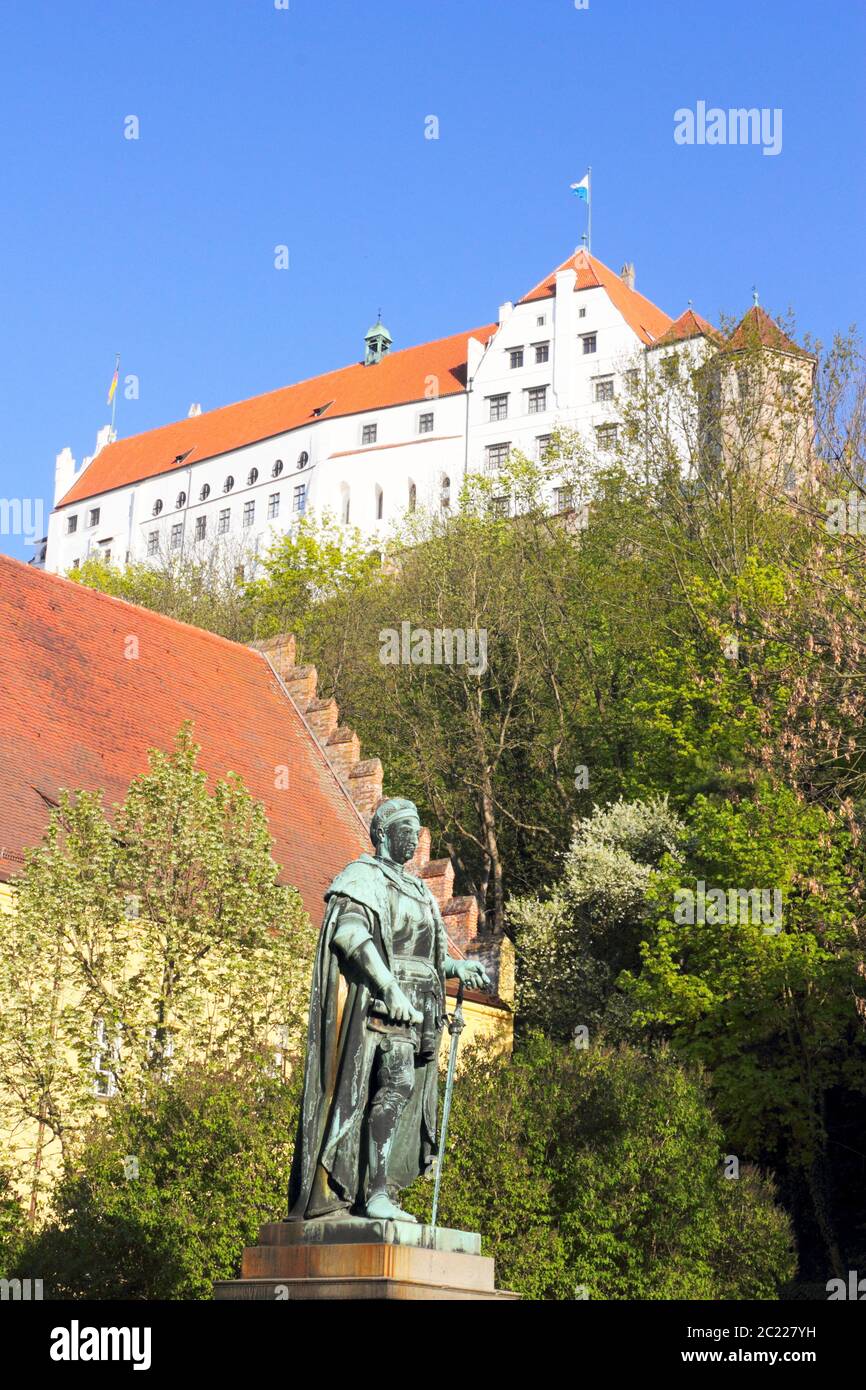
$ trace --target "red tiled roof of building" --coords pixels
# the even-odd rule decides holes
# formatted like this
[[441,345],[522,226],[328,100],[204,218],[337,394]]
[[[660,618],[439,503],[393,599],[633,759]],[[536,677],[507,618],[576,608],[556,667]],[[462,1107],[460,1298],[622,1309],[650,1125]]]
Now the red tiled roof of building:
[[[364,825],[295,704],[284,693],[262,653],[0,556],[0,879],[19,874],[23,849],[39,843],[60,789],[103,789],[109,806],[121,801],[133,776],[146,770],[149,748],[170,749],[182,721],[190,719],[210,783],[234,770],[266,810],[282,879],[296,885],[315,924],[321,920],[323,892],[335,872],[370,846]],[[137,656],[128,660],[128,638],[137,638]]]
[[726,345],[728,350],[735,351],[758,346],[769,348],[801,356],[809,355],[788,337],[781,328],[766,312],[760,305],[754,305],[743,318]]
[[560,271],[572,269],[577,272],[576,291],[600,287],[606,291],[614,306],[645,344],[651,344],[671,326],[671,317],[625,283],[622,278],[581,247],[521,299],[521,304],[555,296],[556,276]]
[[701,336],[706,337],[717,343],[722,343],[722,336],[710,323],[692,309],[688,307],[671,325],[669,329],[653,343],[654,347],[667,346]]
[[[318,418],[329,419],[422,400],[429,394],[429,377],[436,377],[438,396],[454,395],[465,389],[468,338],[475,337],[486,344],[496,326],[487,326],[388,354],[371,367],[356,363],[341,369],[111,443],[101,450],[57,505],[61,507],[269,438],[314,422]],[[314,413],[327,405],[320,417]]]

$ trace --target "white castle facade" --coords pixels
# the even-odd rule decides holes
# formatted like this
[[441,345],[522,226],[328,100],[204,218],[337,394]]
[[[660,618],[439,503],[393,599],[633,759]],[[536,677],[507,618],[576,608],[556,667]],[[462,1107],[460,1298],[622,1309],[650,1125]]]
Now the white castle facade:
[[675,321],[635,290],[632,266],[617,275],[582,248],[519,301],[502,304],[495,324],[396,352],[381,322],[367,332],[365,359],[337,371],[208,412],[193,408],[187,419],[134,436],[114,440],[108,427],[99,433],[96,453],[78,469],[68,447],[58,455],[45,565],[62,574],[99,555],[121,566],[217,543],[233,544],[254,560],[305,514],[326,512],[372,539],[415,507],[450,509],[468,472],[495,471],[512,448],[538,458],[557,427],[580,430],[601,449],[615,446],[619,401],[632,374],[655,348],[706,337],[713,331],[689,309]]

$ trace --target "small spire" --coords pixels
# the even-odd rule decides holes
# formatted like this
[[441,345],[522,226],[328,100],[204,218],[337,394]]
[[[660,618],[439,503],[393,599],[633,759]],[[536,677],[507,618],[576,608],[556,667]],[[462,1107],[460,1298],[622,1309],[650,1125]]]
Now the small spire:
[[693,308],[693,301],[694,300],[690,299],[687,302],[687,308],[690,310],[694,309]]
[[757,286],[753,286],[752,288],[753,304],[756,308],[759,303],[759,299]]

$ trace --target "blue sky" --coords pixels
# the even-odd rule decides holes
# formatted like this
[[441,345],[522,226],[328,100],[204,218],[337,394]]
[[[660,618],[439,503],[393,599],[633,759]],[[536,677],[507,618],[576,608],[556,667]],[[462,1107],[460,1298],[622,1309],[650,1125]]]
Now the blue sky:
[[[592,0],[580,11],[572,0],[292,0],[281,10],[270,0],[74,0],[8,0],[0,13],[0,323],[0,498],[52,498],[54,455],[67,443],[80,461],[109,415],[105,400],[116,354],[141,383],[139,400],[118,399],[117,429],[125,436],[185,415],[192,400],[211,408],[354,361],[380,304],[397,348],[487,322],[504,299],[517,298],[579,244],[585,216],[567,186],[593,166],[593,252],[614,268],[635,261],[638,288],[673,315],[690,299],[707,318],[746,310],[754,283],[771,313],[794,307],[800,327],[825,340],[854,321],[865,327],[863,145],[866,132],[866,6],[859,0],[691,0]],[[675,144],[674,111],[702,102],[719,107],[782,108],[782,152],[766,157],[760,147]],[[18,536],[0,534],[0,550],[25,558],[33,553]],[[288,245],[290,269],[274,269],[274,247]],[[140,120],[140,139],[124,139],[125,117]],[[439,140],[425,139],[425,117],[439,118]]]

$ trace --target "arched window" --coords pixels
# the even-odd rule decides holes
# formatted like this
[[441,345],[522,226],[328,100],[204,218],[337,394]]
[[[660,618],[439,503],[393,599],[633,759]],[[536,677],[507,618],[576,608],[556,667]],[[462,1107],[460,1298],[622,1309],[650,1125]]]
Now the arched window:
[[348,524],[350,519],[350,490],[347,484],[341,484],[341,519],[343,524]]
[[381,520],[383,516],[383,491],[380,485],[376,485],[375,494],[376,521]]
[[450,507],[450,478],[444,474],[441,476],[440,491],[440,502],[442,510],[448,510]]
[[409,512],[415,512],[417,501],[417,488],[415,482],[410,480],[408,492],[408,508]]

